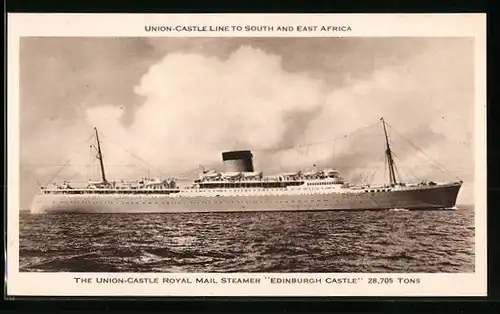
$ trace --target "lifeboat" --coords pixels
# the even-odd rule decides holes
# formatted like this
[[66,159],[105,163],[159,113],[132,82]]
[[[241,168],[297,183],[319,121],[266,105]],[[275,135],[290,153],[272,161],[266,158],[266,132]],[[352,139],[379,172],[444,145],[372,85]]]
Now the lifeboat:
[[222,174],[223,177],[229,179],[235,179],[241,177],[242,174],[239,172],[227,172]]
[[301,172],[299,171],[296,172],[284,173],[283,172],[283,176],[288,177],[293,177],[300,176],[301,174]]
[[328,177],[336,177],[340,174],[339,173],[337,170],[331,169],[325,169],[324,171],[323,169],[323,174]]
[[316,171],[308,171],[310,172],[305,172],[303,175],[307,177],[314,177],[320,174],[320,172]]
[[241,173],[244,178],[257,178],[262,177],[262,172],[245,172]]
[[217,178],[221,176],[221,174],[217,172],[216,172],[212,171],[214,172],[209,172],[202,175],[202,177],[207,178]]
[[156,179],[157,180],[152,180],[144,183],[145,186],[147,186],[162,185],[163,183],[163,181]]

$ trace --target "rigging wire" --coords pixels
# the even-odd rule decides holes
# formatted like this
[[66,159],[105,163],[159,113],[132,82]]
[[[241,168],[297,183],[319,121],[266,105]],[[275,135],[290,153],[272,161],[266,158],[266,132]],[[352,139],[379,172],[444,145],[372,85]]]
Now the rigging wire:
[[[381,165],[379,164],[378,168],[377,166],[376,168],[370,177],[369,182],[370,186],[372,184],[373,180],[373,179],[375,175],[378,171],[379,170]],[[387,158],[385,154],[380,158],[378,159],[376,163],[378,164],[383,159]],[[385,174],[384,172],[384,176],[385,178]]]
[[[360,133],[380,124],[379,118],[377,121],[364,127],[358,129],[352,132],[348,133],[325,140],[288,146],[266,148],[262,149],[251,149],[255,152],[269,152],[290,150],[300,148],[304,148],[304,150],[300,152],[308,156],[312,146],[333,142],[333,153],[335,159],[336,153],[336,145],[338,140],[350,137]],[[385,123],[392,131],[411,145],[411,146],[419,151],[431,161],[435,162],[435,165],[431,164],[435,169],[448,174],[460,179],[428,155],[400,133],[391,125],[386,122]],[[168,176],[155,166],[124,147],[100,131],[99,131],[105,140],[116,145],[136,159],[140,161],[163,176]],[[73,157],[69,159],[62,165],[60,170],[52,177],[50,181],[59,175],[63,168],[67,166],[73,158]],[[199,167],[182,172],[180,175],[192,172],[199,169]],[[370,182],[380,168],[378,166],[370,177]],[[93,133],[85,142],[85,144],[92,138],[96,136]],[[395,166],[399,179],[401,180],[399,169]],[[388,169],[385,169],[384,177],[386,177]],[[412,177],[419,178],[411,172]],[[385,158],[387,164],[387,155],[383,154]],[[393,153],[395,157],[397,156]]]
[[352,132],[348,133],[325,140],[314,142],[300,144],[288,146],[275,147],[260,149],[252,149],[252,151],[259,152],[279,151],[290,150],[296,149],[302,147],[309,147],[336,141],[337,140],[349,137],[366,130],[374,126],[379,124],[379,121],[376,122],[369,125],[356,130]]
[[160,170],[155,166],[151,164],[145,160],[138,156],[121,145],[107,136],[101,131],[99,131],[104,139],[107,139],[107,141],[112,143],[119,147],[123,150],[129,154],[133,157],[142,162],[146,165],[151,168],[157,172],[161,175],[166,177],[167,175]]
[[[437,161],[432,158],[428,155],[411,141],[404,136],[396,130],[396,129],[386,122],[386,126],[387,124],[394,132],[408,143],[414,148],[420,152],[431,161],[431,165],[431,166],[440,171],[447,174],[452,176],[460,180],[461,182],[461,179],[456,175],[447,169]],[[435,162],[433,166],[432,162]]]
[[[63,165],[50,179],[46,181],[46,185],[49,182],[53,181],[62,171],[66,165],[68,165],[73,159],[74,155],[79,155],[79,154],[83,149],[84,148],[77,150],[76,153],[63,163]],[[93,138],[93,134],[87,138],[83,144],[87,144],[89,140]]]
[[[357,134],[367,130],[379,124],[379,119],[377,121],[364,127],[358,129],[352,132],[348,133],[325,140],[294,145],[289,146],[273,147],[261,149],[254,148],[250,150],[255,153],[264,152],[270,152],[291,150],[299,148],[305,148],[304,151],[300,151],[301,155],[309,156],[310,152],[310,148],[317,145],[333,142],[333,155],[335,160],[337,152],[336,146],[338,140],[346,138]],[[199,169],[199,167],[195,167],[197,168],[190,169],[182,172],[180,175],[192,172]],[[281,171],[283,171],[281,164],[280,166]]]
[[[409,176],[414,177],[412,178],[418,180],[416,181],[421,181],[421,179],[413,173],[410,169],[403,167],[402,168],[402,169],[407,175],[410,174]],[[393,151],[393,155],[397,161],[401,164],[401,160]],[[401,176],[400,179],[401,181]],[[399,176],[399,173],[398,174]]]

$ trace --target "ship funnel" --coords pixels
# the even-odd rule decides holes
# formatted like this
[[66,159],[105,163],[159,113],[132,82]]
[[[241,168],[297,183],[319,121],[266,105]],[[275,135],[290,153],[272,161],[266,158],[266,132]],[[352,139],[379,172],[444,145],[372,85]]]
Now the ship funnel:
[[253,156],[251,151],[247,150],[240,151],[230,151],[222,153],[222,157],[224,164],[225,172],[252,172],[254,171],[252,158]]

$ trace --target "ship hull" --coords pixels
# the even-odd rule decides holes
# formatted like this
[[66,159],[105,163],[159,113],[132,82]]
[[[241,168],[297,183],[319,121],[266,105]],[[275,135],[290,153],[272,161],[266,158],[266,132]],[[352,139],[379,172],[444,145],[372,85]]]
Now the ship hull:
[[451,208],[455,206],[461,183],[449,184],[392,190],[386,189],[344,192],[336,190],[318,193],[311,191],[260,191],[249,193],[242,192],[238,195],[221,192],[217,194],[189,193],[181,193],[166,195],[143,194],[133,195],[91,194],[39,194],[34,198],[30,211],[34,213],[64,213],[68,212],[81,213],[170,213],[203,212],[238,212],[271,211],[316,211],[339,210],[370,210],[401,209],[416,210],[446,208]]

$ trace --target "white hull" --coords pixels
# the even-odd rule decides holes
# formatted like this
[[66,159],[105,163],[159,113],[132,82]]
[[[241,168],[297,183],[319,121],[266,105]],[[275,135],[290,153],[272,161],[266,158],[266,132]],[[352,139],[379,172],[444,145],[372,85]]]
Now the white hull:
[[163,213],[208,212],[271,211],[313,211],[336,210],[375,210],[401,208],[412,209],[451,208],[455,205],[461,182],[441,185],[406,188],[382,189],[372,191],[344,189],[339,188],[335,189],[317,191],[306,188],[276,189],[222,190],[201,191],[197,190],[186,191],[170,194],[40,194],[35,197],[30,209],[32,213],[70,212],[89,213]]

